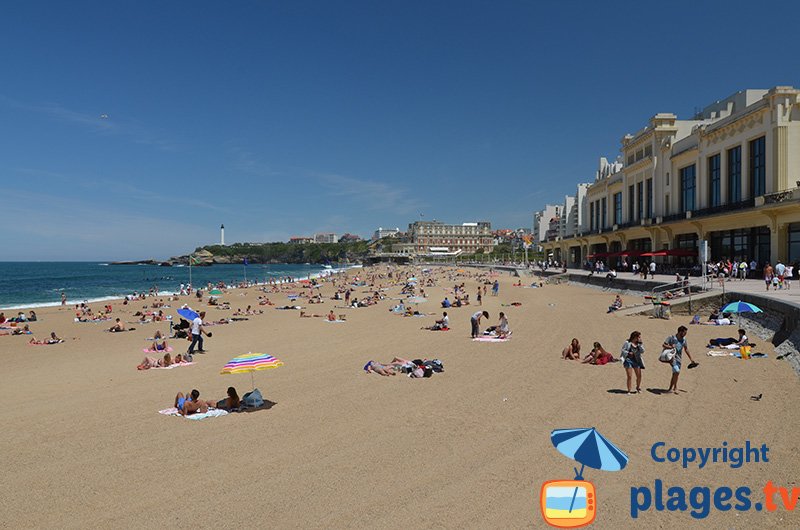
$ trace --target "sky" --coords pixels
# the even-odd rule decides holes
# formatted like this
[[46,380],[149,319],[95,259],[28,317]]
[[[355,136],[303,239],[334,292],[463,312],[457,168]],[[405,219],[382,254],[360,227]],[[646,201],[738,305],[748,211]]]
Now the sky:
[[593,180],[599,156],[617,157],[622,135],[641,129],[656,112],[671,112],[688,119],[699,108],[746,88],[800,85],[795,36],[778,13],[767,12],[751,2],[726,2],[341,1],[205,1],[69,2],[32,0],[6,5],[0,18],[0,213],[5,225],[0,236],[0,261],[162,259],[219,242],[219,225],[226,224],[226,243],[278,241],[325,231],[370,236],[378,226],[404,228],[418,218],[456,223],[489,219],[494,228],[531,227],[533,212],[574,192],[576,184]]

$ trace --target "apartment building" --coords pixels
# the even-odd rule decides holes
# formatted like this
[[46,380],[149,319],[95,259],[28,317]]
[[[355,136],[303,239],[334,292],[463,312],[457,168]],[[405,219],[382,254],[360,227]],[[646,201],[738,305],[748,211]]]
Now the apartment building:
[[314,237],[315,243],[338,243],[338,238],[335,233],[317,233]]
[[689,264],[696,262],[701,241],[708,240],[711,258],[755,259],[759,264],[800,261],[800,89],[780,86],[768,90],[754,89],[745,90],[709,105],[690,120],[680,120],[672,113],[657,113],[641,131],[623,137],[621,141],[621,162],[609,163],[602,158],[596,180],[587,188],[588,217],[575,235],[563,235],[542,245],[558,259],[566,259],[570,265],[577,265],[588,259],[612,260],[626,256],[660,257],[675,262]]

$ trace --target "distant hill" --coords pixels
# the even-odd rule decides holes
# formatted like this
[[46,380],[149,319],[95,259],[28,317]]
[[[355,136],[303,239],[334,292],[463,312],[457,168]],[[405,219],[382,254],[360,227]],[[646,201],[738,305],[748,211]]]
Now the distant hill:
[[[245,257],[249,263],[259,264],[280,263],[315,263],[322,264],[342,261],[359,262],[369,254],[369,241],[356,241],[354,242],[293,244],[279,242],[258,244],[244,243],[237,243],[230,245],[212,245],[197,248],[193,254],[196,260],[194,264],[200,266],[205,266],[215,264],[232,264],[242,263]],[[188,255],[172,257],[168,261],[173,264],[187,264],[189,259]]]

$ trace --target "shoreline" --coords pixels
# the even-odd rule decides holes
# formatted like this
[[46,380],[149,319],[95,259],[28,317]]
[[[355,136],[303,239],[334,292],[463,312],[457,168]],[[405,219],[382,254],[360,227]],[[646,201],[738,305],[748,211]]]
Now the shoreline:
[[[0,307],[0,311],[49,308],[52,307],[62,307],[62,302],[59,300],[54,302],[33,302],[4,306]],[[122,294],[118,294],[94,297],[80,300],[67,300],[63,307],[67,307],[82,303],[86,303],[90,304],[94,303],[120,301],[124,300],[128,295]],[[292,281],[318,279],[329,274],[335,274],[354,269],[360,268],[363,266],[359,264],[340,268],[326,269]],[[178,296],[179,292],[161,290],[156,293],[156,296]],[[249,285],[256,287],[270,284],[270,282],[254,282]],[[275,282],[281,284],[287,283],[286,279],[280,279]],[[225,287],[232,289],[238,288],[237,284]],[[97,263],[93,261],[80,263]]]

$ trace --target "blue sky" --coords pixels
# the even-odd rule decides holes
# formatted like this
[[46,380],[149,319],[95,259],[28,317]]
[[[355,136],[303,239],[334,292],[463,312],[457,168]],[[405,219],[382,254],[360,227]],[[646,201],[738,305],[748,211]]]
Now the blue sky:
[[403,227],[420,216],[454,222],[488,219],[498,228],[530,227],[533,211],[570,193],[578,182],[592,180],[598,156],[617,156],[621,137],[642,127],[655,112],[674,112],[687,119],[693,110],[745,88],[800,85],[791,31],[781,29],[780,16],[757,9],[754,3],[716,2],[615,3],[611,2],[256,2],[40,2],[36,0],[7,6],[0,20],[0,45],[3,73],[0,85],[0,205],[5,223],[0,260],[89,260],[162,258],[217,241],[220,222],[226,224],[226,241],[270,241],[322,231],[351,232],[366,236],[379,226]]

